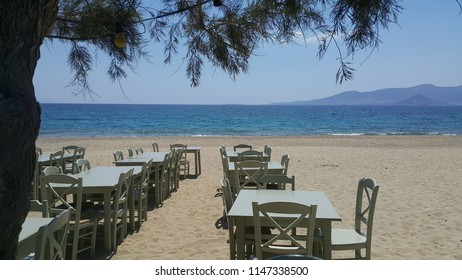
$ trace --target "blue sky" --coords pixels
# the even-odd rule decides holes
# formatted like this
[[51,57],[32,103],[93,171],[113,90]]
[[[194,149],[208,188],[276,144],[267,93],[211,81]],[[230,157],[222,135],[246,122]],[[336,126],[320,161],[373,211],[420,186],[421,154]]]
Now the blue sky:
[[220,70],[206,65],[203,70],[200,87],[191,88],[181,59],[185,53],[179,53],[174,61],[169,65],[164,65],[162,46],[155,46],[150,50],[151,62],[141,62],[135,74],[128,70],[129,77],[121,81],[122,91],[117,83],[113,83],[105,76],[106,66],[103,56],[97,66],[90,74],[90,86],[100,96],[88,97],[74,95],[75,88],[66,87],[73,77],[66,63],[66,48],[58,42],[44,44],[41,49],[41,56],[34,77],[36,95],[39,102],[82,103],[170,104],[264,104],[279,102],[319,99],[345,91],[356,90],[363,92],[392,87],[400,88],[429,83],[439,86],[457,86],[462,84],[462,16],[459,12],[459,6],[455,0],[423,0],[419,1],[403,1],[404,10],[399,18],[399,26],[392,25],[381,33],[382,45],[369,56],[369,52],[356,53],[353,66],[356,70],[354,79],[337,85],[334,77],[338,69],[337,52],[333,47],[322,60],[317,59],[317,44],[283,45],[267,45],[258,50],[255,56],[251,58],[249,72],[238,76],[234,81]]

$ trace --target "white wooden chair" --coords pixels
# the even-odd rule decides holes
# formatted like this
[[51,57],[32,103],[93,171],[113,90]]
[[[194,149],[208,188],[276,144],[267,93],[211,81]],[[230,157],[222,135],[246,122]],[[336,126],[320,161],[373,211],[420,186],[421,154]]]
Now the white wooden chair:
[[288,154],[284,154],[281,158],[281,165],[285,167],[285,168],[282,173],[283,175],[287,175],[289,165],[290,157]]
[[[42,199],[46,199],[48,202],[50,216],[57,215],[66,209],[70,210],[70,216],[69,229],[70,233],[68,239],[68,243],[72,248],[71,258],[76,259],[78,254],[84,251],[90,250],[92,256],[95,255],[96,242],[97,220],[95,219],[82,218],[82,207],[83,203],[82,192],[82,178],[75,178],[70,175],[60,174],[53,174],[55,175],[41,176],[42,195]],[[84,243],[89,240],[89,244]],[[69,201],[71,197],[73,201]]]
[[272,148],[268,145],[265,145],[264,148],[263,153],[267,155],[268,159],[268,161],[271,161]]
[[[266,259],[278,255],[298,254],[311,256],[313,251],[313,246],[316,216],[317,205],[310,206],[291,202],[271,202],[259,204],[258,202],[252,202],[254,230],[255,232],[255,252],[257,259]],[[268,226],[274,228],[273,232],[269,235],[262,234],[261,226]],[[293,234],[296,232],[305,232],[302,234]],[[306,230],[297,230],[302,227]]]
[[89,160],[85,159],[78,159],[76,163],[78,173],[91,169],[91,165]]
[[179,168],[180,174],[182,174],[184,179],[185,177],[189,175],[190,167],[190,163],[188,159],[187,158],[187,145],[183,144],[175,143],[177,144],[171,144],[170,147],[171,151],[177,149],[181,150],[181,155],[179,163]]
[[268,166],[268,162],[249,160],[246,161],[238,162],[234,162],[235,170],[234,174],[235,178],[234,179],[235,185],[232,186],[232,189],[235,196],[237,196],[241,189],[257,189],[257,178],[261,177],[267,173]]
[[[229,237],[229,249],[230,259],[236,259],[236,241],[235,226],[236,224],[233,218],[228,217],[228,213],[234,203],[234,197],[233,197],[229,180],[226,178],[220,179],[220,184],[223,195],[223,199],[224,211],[223,215],[227,222],[228,231]],[[253,247],[255,244],[255,239],[254,230],[251,226],[245,228],[245,248],[246,254],[250,257],[253,251]],[[270,234],[270,228],[264,227],[260,230],[265,234]]]
[[68,235],[69,222],[70,216],[70,210],[65,210],[60,213],[47,225],[40,227],[37,234],[37,239],[34,257],[35,260],[64,260],[66,256],[66,243]]
[[[372,232],[375,209],[379,188],[374,179],[368,178],[363,178],[359,180],[357,191],[355,215],[355,224],[353,229],[346,229],[332,228],[332,250],[355,250],[355,259],[371,259],[371,254]],[[365,250],[365,255],[360,254],[362,250]]]
[[130,206],[130,224],[132,231],[135,229],[135,218],[137,221],[140,228],[143,221],[147,221],[148,201],[148,191],[151,171],[152,159],[142,165],[141,176],[137,178],[133,185],[133,196],[132,194],[133,201]]

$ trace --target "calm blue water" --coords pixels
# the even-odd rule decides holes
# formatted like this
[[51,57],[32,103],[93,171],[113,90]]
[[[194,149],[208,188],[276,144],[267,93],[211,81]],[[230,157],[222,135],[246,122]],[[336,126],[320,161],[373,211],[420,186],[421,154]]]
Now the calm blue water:
[[298,106],[276,105],[154,105],[74,104],[42,104],[42,117],[40,137],[104,137],[153,136],[288,136],[311,135],[423,135],[429,134],[462,135],[462,107],[409,107],[387,106]]

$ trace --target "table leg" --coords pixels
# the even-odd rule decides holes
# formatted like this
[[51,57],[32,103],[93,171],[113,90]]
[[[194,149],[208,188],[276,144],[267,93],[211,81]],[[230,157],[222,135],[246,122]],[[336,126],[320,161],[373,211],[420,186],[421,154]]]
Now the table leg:
[[[236,233],[235,231],[236,239],[236,243],[235,241],[236,249],[236,258],[239,260],[244,260],[245,258],[245,223],[243,218],[236,218]],[[229,237],[232,238],[232,236]]]
[[110,217],[111,209],[111,192],[109,191],[105,191],[104,194],[104,241],[105,251],[109,252],[110,251],[116,247],[113,248],[112,242],[112,238],[111,229],[112,228],[111,221],[111,215]]
[[197,178],[201,173],[201,165],[200,150],[187,150],[187,152],[193,154],[194,156],[194,165],[195,169],[194,172],[194,176]]
[[196,176],[197,176],[201,174],[201,159],[200,150],[197,151],[196,159],[195,164],[196,162]]
[[322,222],[323,242],[323,251],[324,259],[331,260],[332,258],[332,245],[331,247],[332,242],[331,229],[332,231],[331,222],[332,221],[324,221]]

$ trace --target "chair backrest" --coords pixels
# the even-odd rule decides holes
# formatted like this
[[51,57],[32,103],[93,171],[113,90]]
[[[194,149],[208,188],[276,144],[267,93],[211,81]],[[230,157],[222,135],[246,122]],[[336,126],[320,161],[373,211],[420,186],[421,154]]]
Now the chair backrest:
[[36,200],[30,200],[30,204],[29,211],[36,212],[40,212],[42,213],[42,217],[49,217],[48,207],[48,203],[47,200],[40,201]]
[[114,162],[115,161],[123,160],[124,158],[122,151],[118,150],[113,153],[114,158]]
[[56,174],[61,174],[62,172],[62,171],[61,167],[55,166],[49,166],[45,167],[42,173],[46,176]]
[[152,144],[153,150],[153,152],[159,152],[159,147],[157,142],[153,142]]
[[234,218],[228,217],[228,214],[234,202],[234,197],[232,193],[231,186],[229,180],[226,178],[220,179],[220,183],[223,195],[224,212],[223,215],[226,219],[228,231],[230,255],[231,259],[235,259],[235,235],[234,228],[235,222]]
[[79,172],[85,171],[91,169],[91,165],[89,160],[87,159],[78,159],[76,163],[78,173]]
[[70,214],[70,210],[65,210],[60,213],[47,225],[40,227],[37,234],[37,239],[35,253],[35,260],[61,260],[65,259],[66,245],[69,224]]
[[[373,222],[376,202],[379,189],[379,185],[377,185],[374,179],[368,178],[363,178],[359,180],[358,185],[356,202],[355,219],[355,230],[359,233],[361,232],[366,235],[367,241],[366,240],[367,246],[370,250],[371,245]],[[366,229],[365,233],[361,230],[363,225]]]
[[[317,205],[306,205],[290,202],[271,202],[260,204],[257,202],[252,202],[254,228],[255,234],[255,251],[258,259],[267,258],[267,254],[271,256],[276,255],[297,254],[312,255],[316,217]],[[267,235],[263,235],[261,229],[262,225],[274,228],[274,233]],[[303,228],[307,230],[299,230],[295,231],[296,228]]]
[[220,149],[220,154],[222,162],[223,170],[223,178],[227,178],[229,175],[229,163],[225,148],[223,145]]
[[233,146],[234,151],[243,150],[252,150],[252,145],[248,144],[238,144]]
[[67,153],[74,154],[76,149],[80,148],[80,146],[74,145],[67,145],[62,148],[63,153]]
[[287,175],[288,168],[289,166],[290,156],[288,154],[284,154],[281,158],[281,165],[285,167],[285,168],[282,173],[283,175]]
[[60,174],[52,174],[54,175],[42,176],[40,177],[41,183],[42,199],[46,199],[48,203],[49,212],[52,217],[57,215],[66,209],[70,210],[70,220],[74,221],[77,229],[79,228],[82,208],[82,178],[76,178],[70,175]]
[[[70,167],[64,172],[67,173],[75,174],[79,173],[79,170],[77,166],[77,160],[79,159],[83,159],[85,156],[86,148],[77,146],[69,146],[73,148],[68,148],[68,149],[69,152],[73,152],[73,155],[71,160],[66,162],[68,164],[70,164]],[[62,152],[66,151],[66,147],[64,147]]]
[[263,152],[260,152],[256,150],[245,150],[247,151],[238,152],[238,157],[237,161],[254,160],[262,161],[263,159]]
[[72,155],[70,159],[65,160],[65,163],[69,165],[69,169],[67,170],[63,170],[63,173],[70,173],[74,174],[77,173],[76,167],[75,164],[77,159],[80,158],[84,158],[85,150],[85,148],[75,145],[67,145],[69,146],[64,146],[62,149],[63,155],[64,157],[67,153],[68,154]]
[[229,180],[226,178],[224,178],[220,180],[220,183],[223,195],[223,201],[226,214],[228,213],[232,206],[234,202],[234,198],[232,192]]
[[253,189],[257,189],[257,178],[261,177],[267,173],[268,162],[249,160],[245,161],[239,162],[234,162],[235,168],[235,180],[236,186],[232,186],[233,190],[233,193],[237,196],[241,189],[249,188]]
[[63,165],[63,151],[58,151],[50,154],[50,158],[49,160],[50,166],[56,166],[62,169]]
[[133,148],[129,147],[128,150],[128,157],[132,157],[134,154]]
[[136,183],[136,188],[138,189],[140,193],[139,195],[140,197],[148,191],[149,184],[150,180],[151,172],[152,160],[151,158],[148,162],[144,163],[143,162],[140,180],[139,180],[137,185]]
[[144,151],[142,147],[139,147],[135,148],[135,152],[138,156],[139,155],[144,153]]
[[272,189],[283,190],[287,189],[288,185],[290,185],[290,190],[294,191],[295,189],[295,176],[288,177],[287,175],[273,174],[266,174],[261,177],[257,178],[257,189]]
[[113,208],[112,206],[114,216],[113,219],[116,220],[121,211],[127,211],[128,207],[128,196],[133,185],[133,174],[134,170],[132,167],[128,172],[120,174],[116,191],[113,198]]
[[38,155],[42,155],[43,153],[43,151],[41,147],[37,147],[36,145],[36,152]]
[[179,149],[182,151],[181,156],[181,161],[185,161],[187,159],[187,155],[186,151],[187,149],[187,145],[178,143],[174,144],[171,144],[170,146],[170,150],[173,151]]
[[268,161],[271,161],[272,148],[268,145],[265,145],[264,148],[263,153],[265,153],[267,155],[268,159]]
[[159,192],[161,196],[161,201],[163,200],[164,195],[163,191],[167,189],[171,185],[170,182],[171,178],[170,175],[171,167],[171,163],[173,155],[173,151],[165,154],[163,164],[162,164],[159,176],[159,180],[160,186],[155,186],[160,190]]

